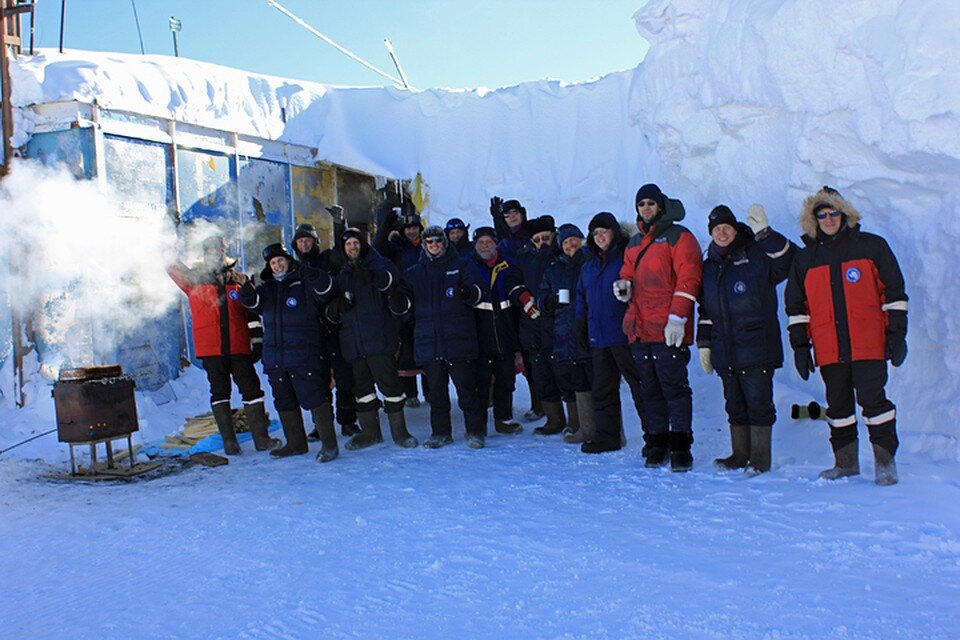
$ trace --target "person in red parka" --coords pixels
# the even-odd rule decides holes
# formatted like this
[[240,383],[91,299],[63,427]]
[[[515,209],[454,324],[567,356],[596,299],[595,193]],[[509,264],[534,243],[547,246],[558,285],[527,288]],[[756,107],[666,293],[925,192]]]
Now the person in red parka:
[[896,406],[885,396],[888,358],[894,367],[902,365],[907,353],[907,298],[903,276],[895,256],[884,238],[860,230],[860,214],[834,189],[826,186],[805,200],[800,218],[805,246],[795,257],[785,293],[785,307],[788,317],[788,329],[798,372],[805,381],[818,364],[825,385],[828,408],[826,413],[836,465],[820,473],[820,477],[830,480],[859,474],[858,440],[855,401],[860,405],[875,457],[875,482],[881,485],[897,484],[898,478],[894,457],[899,444],[896,431]]
[[702,262],[700,246],[691,232],[677,223],[683,216],[683,208],[679,201],[669,201],[656,184],[646,184],[639,189],[635,197],[638,231],[631,239],[625,251],[619,280],[614,283],[613,295],[629,304],[622,325],[631,345],[631,351],[640,375],[643,403],[649,424],[645,460],[646,467],[660,467],[669,459],[672,471],[688,471],[692,466],[692,394],[688,381],[687,367],[690,357],[689,345],[693,342],[693,310],[701,285]]
[[188,296],[191,313],[195,355],[201,360],[210,385],[212,411],[227,454],[234,455],[241,453],[232,421],[232,411],[230,406],[231,378],[240,390],[248,425],[257,450],[270,450],[280,445],[280,441],[269,436],[263,391],[253,365],[262,348],[262,327],[258,316],[247,311],[240,303],[238,293],[241,285],[236,282],[234,268],[236,260],[227,258],[223,237],[215,236],[203,241],[203,261],[194,268],[188,268],[179,261],[167,267],[167,272],[180,289]]

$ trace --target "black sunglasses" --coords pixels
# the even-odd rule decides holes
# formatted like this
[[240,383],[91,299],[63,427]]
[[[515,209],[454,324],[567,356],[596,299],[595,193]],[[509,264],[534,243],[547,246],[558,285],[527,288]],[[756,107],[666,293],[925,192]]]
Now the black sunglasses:
[[831,218],[840,216],[841,214],[839,211],[833,209],[829,210],[823,210],[815,214],[818,220],[823,220],[828,217],[832,217]]
[[432,237],[428,237],[424,238],[424,242],[428,244],[435,244],[442,243],[443,239],[438,237],[430,236]]

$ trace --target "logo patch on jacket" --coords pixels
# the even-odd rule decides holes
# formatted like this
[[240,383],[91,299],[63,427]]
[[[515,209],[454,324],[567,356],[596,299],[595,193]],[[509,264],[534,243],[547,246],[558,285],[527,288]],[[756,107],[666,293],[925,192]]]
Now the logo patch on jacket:
[[745,293],[747,289],[746,285],[743,281],[739,281],[734,284],[733,289],[735,293],[740,294]]
[[861,278],[861,272],[858,268],[854,267],[849,267],[845,273],[845,277],[848,282],[854,283],[858,282]]
[[236,290],[231,290],[228,292],[228,296],[233,300],[237,300],[239,296],[238,291]]
[[659,243],[661,243],[669,241],[668,240],[666,236],[662,236],[657,238],[652,242]]
[[296,298],[294,297],[289,297],[286,301],[286,306],[292,308],[296,307],[298,303]]
[[446,297],[453,299],[455,292],[453,287],[448,287],[445,292]]

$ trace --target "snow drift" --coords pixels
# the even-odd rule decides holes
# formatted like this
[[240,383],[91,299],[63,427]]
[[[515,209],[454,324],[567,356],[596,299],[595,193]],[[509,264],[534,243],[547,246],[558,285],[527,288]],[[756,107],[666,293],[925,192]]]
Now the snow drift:
[[[17,105],[75,99],[147,114],[316,147],[318,156],[380,175],[407,177],[421,171],[432,189],[428,214],[439,220],[456,215],[475,225],[486,221],[489,196],[519,197],[533,214],[548,213],[583,224],[599,209],[633,219],[633,191],[650,180],[687,202],[687,226],[706,241],[705,212],[722,201],[741,214],[752,201],[765,203],[774,226],[795,238],[800,234],[795,220],[802,198],[825,183],[837,187],[864,215],[864,229],[885,235],[902,263],[911,299],[908,361],[891,375],[890,395],[899,406],[904,449],[959,459],[960,323],[955,313],[960,194],[960,45],[956,40],[958,13],[948,0],[831,2],[826,0],[653,0],[635,15],[638,30],[652,45],[646,59],[633,71],[614,73],[584,85],[544,80],[496,90],[432,90],[415,93],[386,88],[343,88],[257,75],[197,62],[153,56],[48,52],[14,62],[14,95]],[[821,396],[820,383],[803,384],[789,368],[778,376],[780,383]],[[17,121],[17,139],[22,142],[36,123],[33,112],[21,108]]]

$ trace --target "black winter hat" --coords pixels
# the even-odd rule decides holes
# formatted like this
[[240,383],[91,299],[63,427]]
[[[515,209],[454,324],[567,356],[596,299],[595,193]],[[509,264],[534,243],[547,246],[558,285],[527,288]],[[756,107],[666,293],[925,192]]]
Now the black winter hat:
[[349,227],[342,232],[340,238],[340,246],[342,247],[348,239],[355,238],[363,244],[364,241],[363,234],[358,228],[354,227]]
[[595,229],[600,228],[613,230],[617,230],[620,225],[616,218],[612,213],[604,211],[596,214],[589,222],[588,229],[591,234]]
[[708,216],[708,233],[712,234],[715,227],[721,224],[726,224],[736,228],[737,220],[731,209],[725,205],[721,204],[713,208]]
[[658,203],[661,213],[666,210],[665,205],[666,198],[657,184],[648,183],[640,187],[636,194],[635,201],[635,208],[641,200],[647,199],[651,199]]
[[580,239],[584,239],[584,235],[579,227],[571,223],[564,223],[558,228],[557,235],[557,241],[561,246],[565,240],[571,237],[575,237]]
[[319,237],[315,227],[311,224],[304,223],[297,226],[293,238],[294,243],[298,239],[308,237],[312,238],[319,243]]
[[290,253],[285,248],[282,243],[273,243],[264,248],[262,252],[262,256],[265,262],[269,264],[270,260],[276,257],[284,257],[292,262],[294,260]]
[[555,219],[550,215],[544,215],[528,220],[525,224],[525,228],[528,234],[532,236],[545,231],[556,231]]
[[399,217],[400,225],[405,228],[407,227],[414,226],[420,227],[422,230],[423,226],[422,221],[420,215],[416,213],[410,213]]
[[474,231],[472,239],[474,243],[481,237],[488,236],[492,238],[496,241],[498,237],[494,228],[489,226],[481,226]]
[[501,203],[500,207],[500,211],[501,215],[513,209],[517,210],[523,215],[524,219],[528,218],[526,210],[517,199],[510,199],[512,200],[507,200]]
[[463,221],[462,219],[454,217],[448,220],[445,226],[445,231],[449,231],[453,229],[461,229],[466,231],[468,227]]

